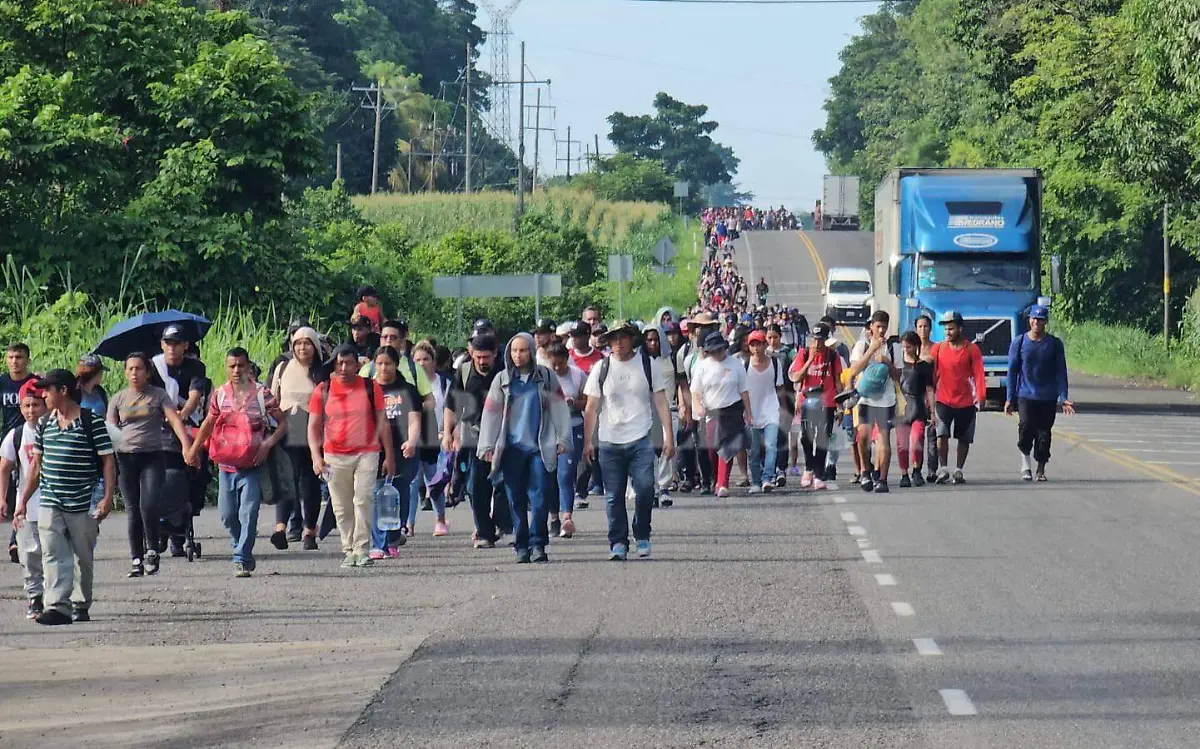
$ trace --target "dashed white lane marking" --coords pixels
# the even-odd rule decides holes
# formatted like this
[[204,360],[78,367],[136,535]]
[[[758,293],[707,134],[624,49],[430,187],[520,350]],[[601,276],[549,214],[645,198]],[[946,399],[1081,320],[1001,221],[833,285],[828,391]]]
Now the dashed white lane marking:
[[917,638],[912,641],[918,653],[924,656],[935,656],[942,655],[942,652],[933,639],[929,638]]
[[949,713],[954,716],[968,716],[977,715],[977,710],[965,691],[957,689],[943,689],[938,691],[946,706]]
[[838,504],[843,504],[847,501],[845,497],[841,496],[834,496],[832,499],[833,503]]
[[860,549],[866,549],[870,547],[871,543],[868,539],[864,538],[856,539],[855,541]]
[[864,536],[866,533],[865,529],[861,526],[857,525],[849,525],[848,530],[849,534],[853,536]]
[[894,586],[897,584],[894,576],[890,574],[876,574],[875,577],[878,585],[883,586]]
[[865,562],[872,564],[883,564],[880,551],[876,550],[862,550],[861,554]]
[[911,604],[904,602],[892,602],[891,607],[896,615],[904,617],[915,616],[915,610]]
[[842,512],[841,515],[841,519],[846,523],[856,523],[858,520],[856,513],[850,512]]

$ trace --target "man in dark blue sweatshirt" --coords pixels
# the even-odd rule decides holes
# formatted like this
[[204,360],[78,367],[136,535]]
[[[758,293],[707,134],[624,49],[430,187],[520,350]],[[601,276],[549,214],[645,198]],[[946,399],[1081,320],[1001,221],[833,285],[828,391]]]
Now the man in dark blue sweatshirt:
[[1036,481],[1046,482],[1045,467],[1050,458],[1051,433],[1059,407],[1065,415],[1075,414],[1074,404],[1068,400],[1068,378],[1064,346],[1060,339],[1046,332],[1048,309],[1043,305],[1034,305],[1030,312],[1030,330],[1013,341],[1010,347],[1005,413],[1011,415],[1015,401],[1019,415],[1018,448],[1022,456],[1022,479],[1031,482],[1035,479],[1030,456],[1036,463]]

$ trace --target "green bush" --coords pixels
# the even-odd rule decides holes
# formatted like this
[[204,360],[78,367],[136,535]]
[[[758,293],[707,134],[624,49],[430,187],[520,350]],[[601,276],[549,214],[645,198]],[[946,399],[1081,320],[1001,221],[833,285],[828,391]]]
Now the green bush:
[[1200,357],[1200,283],[1198,283],[1184,306],[1184,315],[1182,323],[1182,345],[1188,350]]

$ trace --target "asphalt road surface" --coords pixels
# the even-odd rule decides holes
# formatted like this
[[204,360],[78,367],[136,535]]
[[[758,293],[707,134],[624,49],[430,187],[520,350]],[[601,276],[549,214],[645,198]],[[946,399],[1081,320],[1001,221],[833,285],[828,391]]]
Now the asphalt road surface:
[[[580,512],[577,538],[552,543],[549,566],[516,566],[510,550],[472,551],[466,507],[450,510],[451,536],[431,539],[432,516],[424,512],[401,558],[367,570],[341,570],[334,537],[317,552],[275,551],[266,541],[271,511],[264,507],[255,577],[234,580],[227,546],[212,507],[200,518],[205,557],[193,563],[169,558],[157,577],[128,580],[123,516],[104,522],[92,623],[49,629],[24,621],[17,565],[7,567],[0,613],[0,747],[82,744],[88,747],[561,747],[642,746],[1061,748],[1194,746],[1200,730],[1199,472],[1189,465],[1188,442],[1200,442],[1200,406],[1188,395],[1088,380],[1075,389],[1082,414],[1061,420],[1048,485],[1024,485],[1018,478],[1014,419],[983,413],[965,484],[868,495],[851,486],[824,493],[677,497],[676,506],[654,514],[654,557],[621,564],[606,562],[602,503]],[[772,297],[803,299],[820,268],[851,263],[863,244],[852,235],[810,233],[819,264],[796,233],[752,233],[737,258],[772,282]]]

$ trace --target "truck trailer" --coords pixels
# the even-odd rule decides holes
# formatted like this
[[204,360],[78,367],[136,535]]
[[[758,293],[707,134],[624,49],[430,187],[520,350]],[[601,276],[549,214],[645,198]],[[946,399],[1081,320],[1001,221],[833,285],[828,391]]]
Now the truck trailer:
[[858,230],[860,225],[859,212],[859,178],[855,176],[845,176],[825,175],[823,183],[823,197],[820,207],[820,220],[818,227],[823,230]]
[[1028,311],[1036,303],[1049,304],[1050,299],[1040,296],[1042,176],[1038,169],[990,169],[898,168],[886,176],[875,192],[875,308],[890,312],[893,331],[911,330],[921,314],[933,318],[933,340],[943,339],[938,316],[949,310],[959,311],[965,320],[964,337],[981,347],[990,399],[1006,385],[1008,352],[1012,340],[1028,331]]

